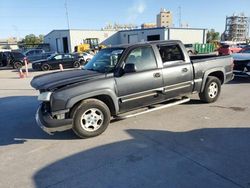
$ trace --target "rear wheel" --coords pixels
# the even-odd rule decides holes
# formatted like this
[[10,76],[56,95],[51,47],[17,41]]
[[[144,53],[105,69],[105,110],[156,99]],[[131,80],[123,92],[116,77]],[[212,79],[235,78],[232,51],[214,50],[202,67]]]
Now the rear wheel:
[[50,66],[47,64],[43,64],[41,67],[42,71],[46,71],[50,70]]
[[211,103],[216,101],[218,98],[220,94],[221,88],[221,82],[217,77],[209,76],[207,79],[204,90],[199,95],[200,99],[205,102],[207,103]]
[[93,137],[99,135],[105,131],[109,124],[110,120],[110,111],[106,104],[96,99],[88,99],[84,101],[74,110],[73,115],[73,130],[80,138],[84,138]]
[[13,64],[13,68],[16,69],[21,69],[23,65],[22,64],[21,62],[14,62]]

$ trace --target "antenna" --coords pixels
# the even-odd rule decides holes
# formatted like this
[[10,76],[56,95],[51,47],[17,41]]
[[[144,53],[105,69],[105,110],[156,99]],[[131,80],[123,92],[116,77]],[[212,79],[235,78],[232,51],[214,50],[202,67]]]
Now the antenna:
[[68,11],[67,0],[65,0],[65,8],[66,18],[68,29],[70,29],[69,18]]
[[178,11],[179,15],[178,13],[179,17],[179,27],[183,26],[182,25],[181,21],[182,22],[181,8],[181,6],[178,7]]

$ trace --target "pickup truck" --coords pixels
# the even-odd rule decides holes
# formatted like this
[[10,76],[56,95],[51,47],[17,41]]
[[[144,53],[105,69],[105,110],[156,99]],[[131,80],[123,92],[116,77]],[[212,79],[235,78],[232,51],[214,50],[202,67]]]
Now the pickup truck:
[[111,117],[116,118],[127,112],[132,112],[136,109],[146,108],[172,99],[185,97],[184,100],[191,94],[198,93],[201,100],[207,103],[215,102],[219,97],[221,90],[221,85],[233,79],[233,60],[231,56],[215,57],[191,60],[181,41],[156,41],[134,44],[129,44],[106,48],[98,52],[91,61],[84,66],[82,70],[74,70],[51,73],[34,77],[30,85],[41,92],[37,99],[41,102],[36,114],[36,120],[39,126],[45,131],[49,133],[71,129],[81,138],[97,136],[105,131],[110,122]]

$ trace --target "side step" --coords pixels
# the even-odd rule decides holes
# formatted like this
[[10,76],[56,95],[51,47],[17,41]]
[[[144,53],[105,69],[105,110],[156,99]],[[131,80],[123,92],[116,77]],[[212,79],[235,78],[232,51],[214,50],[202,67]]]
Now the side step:
[[129,118],[140,115],[155,111],[170,107],[185,103],[190,101],[190,98],[185,98],[178,100],[178,101],[166,104],[165,105],[153,108],[151,108],[147,110],[133,114],[128,115],[124,116],[118,116],[114,119],[119,119],[117,120],[122,119],[120,120],[124,119]]

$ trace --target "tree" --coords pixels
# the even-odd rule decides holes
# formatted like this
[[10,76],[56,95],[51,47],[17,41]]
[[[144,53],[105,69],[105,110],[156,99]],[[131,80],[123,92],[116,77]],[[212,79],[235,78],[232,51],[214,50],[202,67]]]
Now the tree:
[[27,45],[33,45],[43,43],[44,36],[42,35],[37,36],[33,34],[28,34],[30,35],[26,35],[22,42],[26,44]]
[[210,29],[212,30],[208,31],[207,36],[207,43],[211,43],[219,40],[220,38],[220,33],[215,31],[214,29]]

